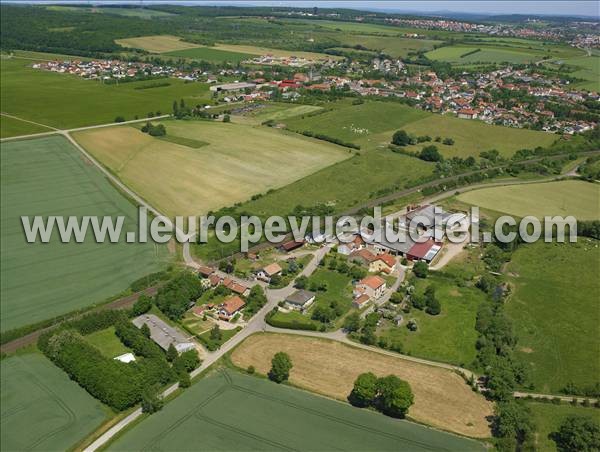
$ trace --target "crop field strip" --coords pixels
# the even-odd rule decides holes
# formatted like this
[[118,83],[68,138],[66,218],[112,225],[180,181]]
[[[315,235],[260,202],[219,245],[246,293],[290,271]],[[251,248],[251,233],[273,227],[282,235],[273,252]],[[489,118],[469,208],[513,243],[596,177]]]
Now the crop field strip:
[[[145,135],[134,127],[123,126],[83,131],[74,134],[74,138],[103,164],[120,177],[122,181],[162,211],[170,215],[183,214],[195,215],[244,201],[254,194],[273,188],[281,187],[352,156],[343,148],[332,144],[283,131],[266,128],[256,128],[240,124],[199,121],[187,122],[165,121],[167,135],[209,143],[195,149]],[[248,152],[252,152],[252,160],[247,159]],[[157,173],[161,183],[157,185]]]
[[[107,413],[101,405],[43,356],[36,354],[27,354],[2,360],[2,410],[1,415],[2,431],[2,450],[56,450],[68,448],[99,425],[105,418]],[[35,406],[35,410],[30,409]]]
[[[183,100],[192,105],[209,99],[208,85],[200,83],[186,83],[178,79],[167,79],[168,85],[149,89],[138,89],[154,83],[153,81],[140,81],[109,85],[92,80],[84,80],[76,76],[35,69],[30,66],[35,62],[40,61],[37,57],[31,60],[15,58],[2,60],[1,71],[2,82],[1,86],[2,108],[4,113],[52,127],[66,129],[113,122],[118,115],[128,120],[146,117],[149,112],[171,112],[173,100]],[[3,126],[2,138],[23,134],[11,127]],[[62,105],[57,110],[56,105]]]
[[[135,207],[110,185],[99,172],[83,159],[75,149],[62,137],[57,136],[2,144],[2,331],[37,322],[101,301],[123,290],[134,280],[161,267],[166,261],[166,250],[151,244],[125,244],[122,237],[120,244],[96,244],[89,234],[84,244],[61,244],[55,230],[50,244],[26,244],[19,215],[63,216],[96,214],[125,217],[124,231],[133,230],[137,219]],[[115,278],[115,269],[119,269],[119,275]],[[36,287],[42,283],[43,292]],[[40,281],[40,275],[47,275]]]
[[[453,436],[404,421],[395,420],[284,386],[278,386],[266,381],[223,370],[217,374],[210,375],[193,386],[192,391],[200,393],[200,387],[204,388],[201,399],[176,400],[166,410],[180,410],[184,404],[188,407],[178,417],[160,412],[159,416],[168,416],[169,421],[161,425],[159,433],[148,423],[157,423],[154,417],[135,427],[110,445],[108,450],[123,450],[141,438],[141,450],[165,450],[164,444],[173,447],[172,439],[200,432],[204,438],[222,437],[221,432],[228,432],[227,438],[214,448],[232,450],[242,446],[246,450],[260,449],[289,450],[312,450],[318,444],[325,448],[337,443],[336,448],[342,450],[361,448],[376,444],[380,450],[390,450],[401,445],[412,450],[456,450],[459,444],[463,450],[481,450],[478,443]],[[258,408],[260,412],[271,413],[271,423],[266,423],[261,419],[246,415],[246,411]],[[283,428],[296,418],[297,428],[292,431]],[[238,406],[240,413],[225,407]],[[154,432],[149,437],[144,435],[144,430]],[[311,431],[311,441],[306,442],[308,431]],[[207,442],[204,447],[211,448],[215,443]],[[336,430],[341,436],[333,436]],[[348,440],[343,432],[352,438]]]
[[[423,364],[411,362],[392,355],[368,351],[347,345],[319,338],[278,334],[251,335],[232,353],[232,362],[241,369],[253,365],[259,373],[266,374],[268,370],[268,362],[275,351],[284,351],[290,355],[295,365],[290,374],[290,382],[302,388],[340,400],[345,400],[351,390],[354,378],[361,372],[371,371],[378,375],[393,373],[409,382],[415,395],[415,403],[411,409],[410,418],[429,425],[473,437],[486,437],[490,435],[486,416],[491,415],[491,406],[481,395],[473,393],[465,384],[462,378],[448,370],[430,367]],[[456,404],[462,404],[463,410],[459,414],[451,408]]]

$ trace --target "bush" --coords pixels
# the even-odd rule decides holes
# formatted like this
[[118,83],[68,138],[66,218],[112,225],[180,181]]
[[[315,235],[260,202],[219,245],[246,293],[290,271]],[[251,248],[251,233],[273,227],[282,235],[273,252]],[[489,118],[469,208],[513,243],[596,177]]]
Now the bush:
[[428,264],[422,261],[419,261],[414,264],[413,269],[413,273],[419,278],[427,278],[428,274]]
[[270,371],[268,375],[270,380],[280,383],[288,379],[289,377],[289,372],[293,366],[290,358],[288,354],[284,352],[279,352],[274,355],[272,361],[272,366]]
[[397,130],[394,134],[392,138],[392,144],[399,146],[405,146],[410,145],[412,141],[410,137],[406,131],[402,130]]
[[424,146],[418,156],[422,160],[432,162],[440,162],[443,160],[443,156],[439,153],[438,148],[434,145]]
[[142,293],[139,297],[134,304],[132,308],[132,315],[137,316],[147,313],[151,309],[152,305],[152,299],[146,295]]
[[114,121],[116,123],[118,123],[125,122],[125,118],[122,116],[117,116]]

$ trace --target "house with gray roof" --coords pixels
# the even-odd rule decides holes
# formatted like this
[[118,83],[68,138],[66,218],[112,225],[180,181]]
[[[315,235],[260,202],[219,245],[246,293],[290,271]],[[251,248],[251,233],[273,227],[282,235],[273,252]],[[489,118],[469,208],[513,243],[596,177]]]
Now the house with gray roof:
[[285,299],[285,304],[288,308],[301,311],[303,312],[311,306],[315,299],[316,294],[313,292],[305,290],[297,290]]

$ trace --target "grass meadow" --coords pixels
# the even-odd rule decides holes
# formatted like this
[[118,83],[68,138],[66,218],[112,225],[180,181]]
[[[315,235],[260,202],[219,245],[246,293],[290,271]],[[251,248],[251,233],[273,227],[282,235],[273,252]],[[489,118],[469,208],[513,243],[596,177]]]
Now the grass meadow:
[[205,46],[200,46],[163,53],[163,55],[183,58],[205,60],[203,61],[222,62],[226,61],[236,63],[249,59],[256,56],[252,54],[239,52],[227,51]]
[[[418,293],[422,293],[428,285],[433,285],[436,290],[436,296],[441,305],[441,313],[436,316],[429,315],[424,311],[413,309],[407,314],[403,314],[404,320],[403,324],[399,326],[392,324],[388,321],[378,330],[377,334],[393,341],[398,340],[402,344],[404,353],[433,360],[450,363],[466,367],[470,367],[476,356],[476,343],[478,335],[475,329],[476,315],[479,304],[483,299],[483,294],[477,289],[470,287],[458,287],[453,279],[448,279],[433,274],[425,280],[419,280],[416,289]],[[415,319],[418,325],[418,330],[414,332],[407,330],[406,324],[409,319]]]
[[407,421],[397,420],[366,410],[359,409],[284,385],[278,385],[264,379],[247,376],[229,371],[222,371],[208,376],[193,385],[184,397],[178,397],[159,412],[136,425],[107,447],[109,451],[146,450],[182,450],[200,441],[204,450],[280,450],[284,449],[305,450],[355,450],[359,449],[388,450],[409,449],[416,452],[440,448],[468,451],[484,451],[483,446],[477,442],[427,428]]
[[518,149],[549,145],[557,139],[555,135],[542,132],[491,125],[475,120],[464,120],[451,116],[428,113],[399,103],[370,101],[356,106],[347,101],[343,101],[324,106],[325,112],[317,115],[295,117],[286,121],[288,128],[301,132],[307,130],[320,133],[358,144],[365,149],[371,149],[388,146],[395,131],[402,129],[417,136],[424,135],[454,138],[455,142],[451,147],[441,143],[429,142],[406,147],[408,151],[419,151],[424,145],[435,144],[445,157],[466,157],[471,155],[477,157],[481,151],[496,149],[506,156],[510,156]]
[[359,144],[365,149],[372,149],[381,144],[389,144],[389,140],[383,143],[379,134],[389,131],[390,137],[397,130],[414,121],[427,117],[427,113],[399,103],[368,101],[358,105],[353,105],[348,101],[340,101],[327,106],[328,110],[320,114],[312,116],[296,117],[285,122],[288,128],[299,132],[310,131],[338,138],[344,141]]
[[[435,144],[444,157],[450,158],[455,156],[464,158],[471,156],[478,158],[480,152],[495,149],[499,151],[503,156],[510,157],[518,150],[526,148],[533,149],[539,146],[545,147],[551,145],[557,138],[555,134],[525,129],[511,128],[502,126],[490,125],[478,120],[472,120],[460,119],[453,116],[432,114],[424,118],[410,123],[403,127],[409,134],[413,134],[417,136],[428,135],[434,138],[438,136],[443,138],[449,137],[455,140],[455,144],[450,146],[442,143],[429,142],[415,145],[407,146],[407,150],[419,151],[424,145]],[[388,132],[382,137],[382,141],[391,139],[393,132]]]
[[247,200],[254,194],[281,187],[330,165],[348,158],[351,154],[344,148],[328,143],[273,129],[252,127],[240,124],[203,121],[164,121],[169,136],[205,141],[207,145],[197,148],[192,148],[152,137],[134,127],[126,126],[87,130],[73,134],[76,140],[129,186],[157,208],[169,215],[196,215]]
[[137,48],[145,50],[152,53],[163,53],[188,49],[199,47],[200,45],[182,41],[180,37],[169,35],[155,35],[153,36],[146,36],[114,40],[116,43],[126,48]]
[[556,452],[556,443],[548,436],[552,433],[558,431],[561,424],[568,416],[580,416],[594,418],[596,422],[600,422],[600,411],[596,408],[575,406],[564,404],[558,405],[546,403],[534,402],[528,402],[527,405],[532,412],[533,421],[536,426],[536,436],[535,440],[536,450],[540,452]]
[[2,218],[1,237],[1,332],[44,320],[100,302],[126,289],[133,280],[160,269],[166,264],[167,254],[165,247],[156,247],[154,243],[140,244],[112,243],[97,244],[89,234],[83,243],[61,243],[58,232],[54,232],[49,243],[27,243],[22,228],[20,216],[121,215],[125,217],[123,231],[137,231],[137,213],[135,207],[125,198],[63,137],[51,137],[3,143],[1,149],[1,214]]
[[428,39],[416,39],[399,37],[372,35],[365,35],[347,34],[339,37],[343,44],[353,46],[360,45],[370,50],[378,52],[382,52],[394,58],[404,58],[409,56],[409,53],[413,53],[423,51],[428,51],[434,48],[434,46],[441,43],[443,41]]
[[96,429],[109,416],[109,411],[73,381],[61,370],[39,353],[34,353],[6,358],[1,361],[1,408],[0,419],[2,424],[1,447],[4,451],[26,450],[35,451],[68,450]]
[[473,392],[460,376],[451,371],[418,363],[380,352],[375,348],[371,351],[325,339],[293,335],[267,334],[253,334],[232,352],[231,359],[234,364],[244,370],[251,364],[260,374],[267,374],[271,366],[271,359],[276,352],[283,351],[289,354],[294,365],[290,373],[290,383],[307,390],[340,400],[346,401],[357,376],[361,373],[370,371],[379,376],[394,374],[408,382],[414,394],[414,405],[410,408],[409,417],[415,421],[456,433],[477,438],[486,438],[490,436],[489,426],[486,417],[492,414],[492,404],[479,394]]
[[541,219],[546,215],[554,216],[558,215],[563,216],[573,215],[579,220],[596,220],[600,218],[600,185],[593,183],[574,180],[567,180],[563,181],[494,187],[471,191],[458,195],[457,200],[473,205],[520,217],[531,215]]
[[[477,62],[502,63],[505,62],[521,64],[540,60],[544,57],[544,53],[531,49],[524,49],[508,47],[495,47],[477,46],[475,45],[469,46],[456,45],[452,46],[443,47],[430,51],[425,54],[429,59],[448,62],[456,64],[469,64]],[[482,50],[475,52],[478,49]]]
[[37,133],[50,132],[52,129],[28,122],[13,118],[4,115],[0,115],[0,138],[10,137],[33,134]]
[[537,392],[558,393],[569,381],[580,387],[594,386],[600,374],[600,313],[598,309],[598,294],[600,290],[600,250],[598,240],[579,238],[578,242],[573,244],[537,243],[523,246],[515,252],[507,269],[509,280],[514,287],[514,293],[505,306],[506,312],[513,320],[518,341],[517,348],[517,357],[526,364]]
[[85,335],[85,340],[89,343],[97,348],[108,358],[113,358],[132,351],[127,347],[126,347],[116,335],[114,326]]
[[164,79],[168,86],[150,87],[155,81],[128,82],[117,85],[103,85],[100,81],[84,80],[79,77],[31,68],[34,61],[27,59],[12,58],[2,60],[0,94],[2,98],[2,111],[13,116],[58,128],[72,128],[113,122],[118,115],[130,121],[137,116],[143,119],[150,112],[171,112],[173,100],[183,99],[190,105],[207,101],[210,97],[207,85],[199,83],[186,83],[182,80],[174,79]]

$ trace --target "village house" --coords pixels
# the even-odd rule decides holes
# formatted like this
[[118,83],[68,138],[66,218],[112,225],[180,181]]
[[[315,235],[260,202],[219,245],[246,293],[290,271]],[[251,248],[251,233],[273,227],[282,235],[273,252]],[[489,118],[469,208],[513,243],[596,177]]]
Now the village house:
[[199,275],[204,278],[207,278],[214,273],[215,269],[207,266],[200,266],[198,270]]
[[283,243],[281,246],[281,249],[286,252],[290,252],[303,246],[305,242],[303,241],[305,240],[301,240],[295,241],[297,240],[294,240]]
[[354,289],[354,294],[355,298],[359,298],[362,295],[367,295],[371,299],[377,299],[381,297],[384,293],[386,289],[386,283],[384,279],[375,275],[371,275],[364,278],[357,283]]
[[339,254],[345,255],[349,255],[357,251],[365,248],[365,242],[360,234],[354,236],[352,241],[348,243],[343,243],[338,246],[337,250]]
[[366,294],[362,294],[355,298],[352,303],[353,307],[360,309],[361,309],[367,305],[371,300],[371,298]]
[[250,294],[250,289],[247,287],[237,282],[230,278],[227,277],[223,279],[222,284],[230,290],[235,293],[242,296],[246,296]]
[[300,311],[304,312],[311,306],[315,299],[315,293],[310,291],[304,290],[297,290],[285,299],[285,306],[291,309]]
[[271,278],[276,275],[280,275],[282,272],[281,266],[277,263],[272,263],[259,270],[257,273],[257,279],[267,282],[270,282]]
[[375,254],[366,249],[361,249],[350,254],[349,261],[358,262],[368,267],[369,272],[378,273],[378,272],[391,273],[395,268],[396,262],[394,257],[388,253]]
[[245,306],[245,302],[238,296],[234,296],[224,301],[219,307],[218,314],[220,319],[229,321],[236,314]]

